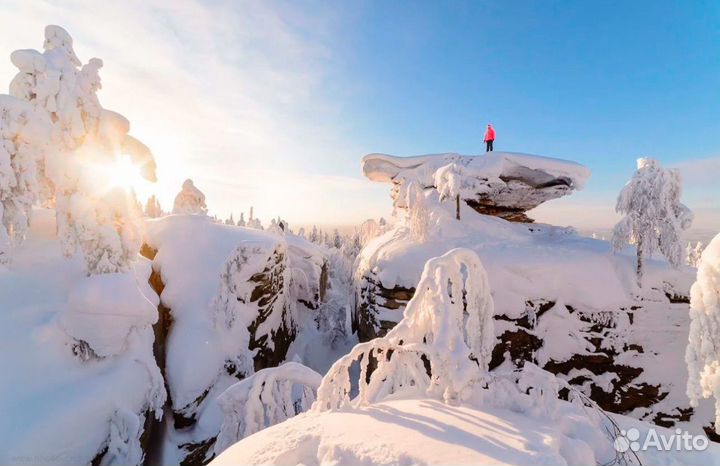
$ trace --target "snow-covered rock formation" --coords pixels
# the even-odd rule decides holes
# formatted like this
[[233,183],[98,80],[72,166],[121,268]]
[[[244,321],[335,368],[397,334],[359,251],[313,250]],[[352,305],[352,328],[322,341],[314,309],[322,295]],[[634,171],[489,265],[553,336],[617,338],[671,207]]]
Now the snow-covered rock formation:
[[[359,345],[335,363],[323,379],[311,411],[241,440],[214,460],[212,465],[259,464],[566,464],[577,465],[602,464],[698,464],[712,462],[720,447],[713,445],[706,451],[664,451],[631,448],[624,429],[638,429],[638,439],[649,432],[651,425],[620,416],[610,416],[576,388],[528,362],[521,370],[509,367],[488,372],[487,366],[493,341],[493,302],[486,273],[477,255],[466,249],[455,249],[426,263],[415,294],[408,304],[401,322],[384,337]],[[674,438],[677,433],[658,428],[660,435]],[[707,439],[697,445],[708,445]],[[238,390],[244,399],[245,390]]]
[[[629,248],[615,255],[609,242],[581,237],[574,230],[546,225],[510,222],[496,216],[477,214],[471,202],[460,204],[461,220],[457,220],[455,202],[440,201],[441,193],[434,188],[425,188],[423,201],[429,212],[428,231],[423,240],[414,233],[411,213],[398,212],[405,215],[391,230],[368,242],[357,259],[355,274],[356,293],[353,326],[362,342],[384,335],[400,321],[407,302],[412,299],[424,262],[457,247],[470,249],[478,254],[487,271],[495,307],[495,331],[498,342],[494,349],[490,368],[523,366],[526,360],[554,373],[578,387],[606,410],[627,414],[665,426],[677,425],[696,431],[709,430],[712,417],[707,401],[700,401],[700,408],[693,408],[684,390],[687,368],[682,356],[689,323],[687,305],[693,269],[674,270],[666,261],[647,260],[644,289],[640,290],[634,283],[635,264],[634,252]],[[364,162],[365,173],[372,179],[395,181],[409,170],[428,187],[433,177],[432,169],[450,160],[443,155],[403,160],[381,156],[367,156]],[[541,170],[556,179],[566,179],[562,193],[567,194],[587,177],[587,170],[572,163],[530,156],[514,156],[498,153],[475,163],[495,167],[494,160],[522,160],[526,169]]]
[[392,195],[395,208],[405,208],[403,193],[404,186],[414,181],[424,188],[438,187],[434,175],[441,167],[453,164],[461,168],[463,177],[470,181],[471,189],[466,189],[462,196],[463,201],[480,213],[497,216],[512,221],[531,222],[524,213],[546,201],[564,196],[583,187],[590,174],[589,170],[583,166],[569,161],[509,152],[492,152],[481,156],[467,156],[451,153],[409,157],[398,157],[381,154],[369,154],[362,159],[362,172],[372,181],[392,183]]
[[312,322],[327,285],[322,279],[327,266],[323,251],[300,237],[291,234],[277,235],[264,231],[215,223],[208,215],[174,215],[148,221],[146,244],[142,252],[152,260],[154,273],[150,280],[160,297],[160,323],[156,328],[156,356],[165,375],[172,416],[172,446],[164,461],[186,464],[204,464],[212,458],[215,441],[220,432],[223,417],[217,398],[231,385],[252,375],[262,369],[277,366],[285,360],[304,319]]

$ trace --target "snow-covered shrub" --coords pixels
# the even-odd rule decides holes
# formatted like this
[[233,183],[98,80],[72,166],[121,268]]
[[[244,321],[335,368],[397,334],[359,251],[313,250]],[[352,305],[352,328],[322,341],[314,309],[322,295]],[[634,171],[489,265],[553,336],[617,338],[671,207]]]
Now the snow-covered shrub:
[[649,158],[642,158],[637,161],[638,168],[635,174],[622,190],[617,200],[616,211],[625,215],[614,228],[612,241],[614,249],[618,250],[628,243],[636,244],[637,264],[636,270],[638,285],[642,287],[642,279],[644,271],[643,258],[658,250],[665,256],[673,267],[677,267],[681,264],[683,257],[681,237],[683,230],[689,228],[693,218],[692,212],[680,202],[681,184],[679,171],[674,169],[663,169],[657,161]]
[[296,362],[288,362],[277,367],[263,369],[226,389],[218,398],[218,403],[225,417],[213,451],[217,455],[241,439],[265,428],[279,423],[309,409],[315,400],[317,391],[323,377],[313,370]]
[[482,187],[478,181],[477,175],[474,176],[467,171],[466,167],[456,162],[440,167],[433,175],[433,179],[441,201],[451,198],[456,202],[456,219],[460,221],[460,205],[461,199],[470,198],[477,194]]
[[[128,134],[130,126],[128,120],[116,113],[103,109],[97,97],[97,92],[101,87],[99,71],[104,63],[95,57],[83,66],[73,50],[73,41],[69,34],[59,26],[50,25],[45,28],[44,53],[33,50],[18,50],[12,53],[11,62],[20,69],[10,86],[11,94],[28,102],[52,123],[52,133],[48,142],[55,150],[40,163],[39,192],[55,203],[58,233],[66,255],[71,255],[78,245],[83,249],[89,274],[127,271],[139,248],[141,220],[132,191],[124,191],[122,196],[114,189],[112,179],[116,174],[115,166],[121,155],[128,155],[135,164],[140,165],[143,175],[151,181],[155,180],[155,164],[148,148]],[[110,252],[102,254],[105,260],[100,260],[93,252],[99,245]]]
[[[399,393],[443,399],[447,402],[465,400],[472,395],[474,384],[478,383],[480,375],[487,370],[494,344],[493,316],[494,310],[487,275],[477,255],[468,249],[454,249],[442,256],[429,260],[426,264],[415,294],[406,307],[403,320],[384,337],[357,345],[350,353],[337,361],[326,375],[318,392],[317,409],[321,411],[343,407],[349,404],[358,405],[376,402]],[[359,391],[355,398],[351,399],[350,368],[356,362],[360,363]]]
[[692,406],[697,406],[699,399],[713,397],[715,401],[716,418],[714,423],[716,432],[720,433],[720,235],[717,235],[710,243],[702,254],[701,260],[698,266],[697,279],[691,289],[690,314],[691,319],[688,343],[686,351],[686,362],[688,366],[688,374],[687,393]]
[[31,207],[40,194],[37,180],[39,164],[43,161],[50,135],[51,124],[45,115],[37,111],[28,103],[12,96],[0,95],[0,266],[10,262],[11,250],[22,242],[29,226]]
[[186,179],[183,184],[181,190],[176,196],[174,201],[173,214],[194,214],[207,215],[207,207],[205,203],[205,195],[196,187],[191,179]]

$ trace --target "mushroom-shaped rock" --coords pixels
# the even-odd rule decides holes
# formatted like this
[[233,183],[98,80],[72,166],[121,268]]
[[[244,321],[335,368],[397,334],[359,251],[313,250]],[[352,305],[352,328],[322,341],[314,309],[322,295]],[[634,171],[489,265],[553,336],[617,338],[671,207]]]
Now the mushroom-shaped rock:
[[462,169],[462,175],[471,179],[472,192],[465,191],[461,196],[468,205],[481,214],[494,215],[511,221],[532,222],[524,213],[546,201],[561,197],[582,188],[590,175],[590,170],[575,162],[540,156],[506,152],[494,152],[481,156],[472,156],[450,153],[408,157],[398,157],[382,154],[369,154],[362,159],[363,174],[372,181],[393,183],[393,197],[396,207],[403,208],[402,201],[397,195],[400,186],[407,180],[416,180],[426,188],[435,188],[435,172],[450,164],[454,164]]

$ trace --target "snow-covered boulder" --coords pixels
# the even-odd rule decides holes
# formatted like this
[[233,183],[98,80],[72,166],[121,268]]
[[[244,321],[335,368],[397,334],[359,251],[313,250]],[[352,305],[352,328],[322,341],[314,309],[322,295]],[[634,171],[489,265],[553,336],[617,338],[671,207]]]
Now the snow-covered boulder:
[[[128,344],[128,336],[134,328],[149,327],[157,321],[157,302],[152,303],[142,292],[134,273],[114,273],[112,274],[92,275],[81,280],[70,289],[67,307],[59,316],[60,322],[67,333],[79,341],[86,342],[94,354],[100,357],[115,355],[125,350]],[[153,292],[152,298],[157,299]]]
[[564,196],[582,188],[591,174],[587,168],[575,162],[533,155],[505,152],[493,152],[480,156],[469,156],[452,153],[407,157],[398,157],[382,154],[368,154],[362,160],[363,174],[371,180],[393,184],[392,195],[395,207],[404,208],[404,200],[401,194],[403,185],[414,180],[424,188],[436,187],[435,173],[443,167],[453,163],[462,168],[464,176],[473,179],[473,191],[465,193],[462,198],[470,206],[479,213],[497,216],[511,221],[530,222],[525,212],[536,207],[546,201]]

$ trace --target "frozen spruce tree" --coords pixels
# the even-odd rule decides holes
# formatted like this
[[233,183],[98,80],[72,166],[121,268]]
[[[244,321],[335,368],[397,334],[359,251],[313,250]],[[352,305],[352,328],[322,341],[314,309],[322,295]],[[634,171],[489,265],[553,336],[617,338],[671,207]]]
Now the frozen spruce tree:
[[617,200],[616,211],[624,215],[618,224],[614,227],[612,241],[614,250],[618,251],[628,243],[636,245],[637,263],[636,267],[637,283],[641,288],[644,269],[643,258],[659,251],[665,256],[673,267],[679,267],[683,261],[682,231],[689,228],[693,217],[692,212],[680,202],[681,188],[680,174],[677,170],[663,169],[657,161],[649,158],[638,159],[638,169],[633,177],[622,190]]
[[192,214],[207,215],[207,207],[205,203],[205,195],[196,187],[191,179],[188,179],[183,183],[181,191],[177,195],[174,201],[173,214]]
[[703,253],[698,266],[697,279],[691,289],[690,316],[691,321],[687,348],[685,357],[688,368],[688,374],[687,393],[693,407],[697,407],[699,399],[715,397],[715,420],[714,424],[716,432],[720,433],[720,234],[712,240]]
[[688,242],[686,249],[687,264],[692,267],[698,267],[704,247],[704,244],[699,240],[694,246],[691,242]]
[[6,95],[0,95],[0,266],[10,263],[12,249],[23,241],[29,225],[31,209],[39,194],[37,179],[38,165],[43,158],[49,141],[51,124],[44,114],[37,112],[28,102]]
[[129,134],[130,124],[123,116],[102,107],[96,93],[101,87],[99,72],[103,65],[101,59],[93,58],[83,65],[75,53],[71,36],[59,26],[50,25],[45,28],[44,52],[33,50],[17,50],[11,54],[11,62],[20,70],[10,84],[10,93],[29,104],[51,122],[52,128],[48,142],[54,150],[38,161],[37,181],[40,200],[55,207],[58,233],[65,255],[71,255],[79,244],[82,250],[89,274],[114,272],[127,270],[130,262],[137,256],[141,240],[141,213],[131,190],[125,190],[113,182],[120,153],[127,155],[149,181],[155,181],[155,162],[148,148]]
[[237,223],[237,226],[245,227],[246,226],[246,222],[244,217],[244,213],[242,212],[241,211],[240,217]]
[[144,210],[144,215],[149,218],[157,218],[162,216],[163,212],[159,202],[155,195],[151,195],[147,200]]

